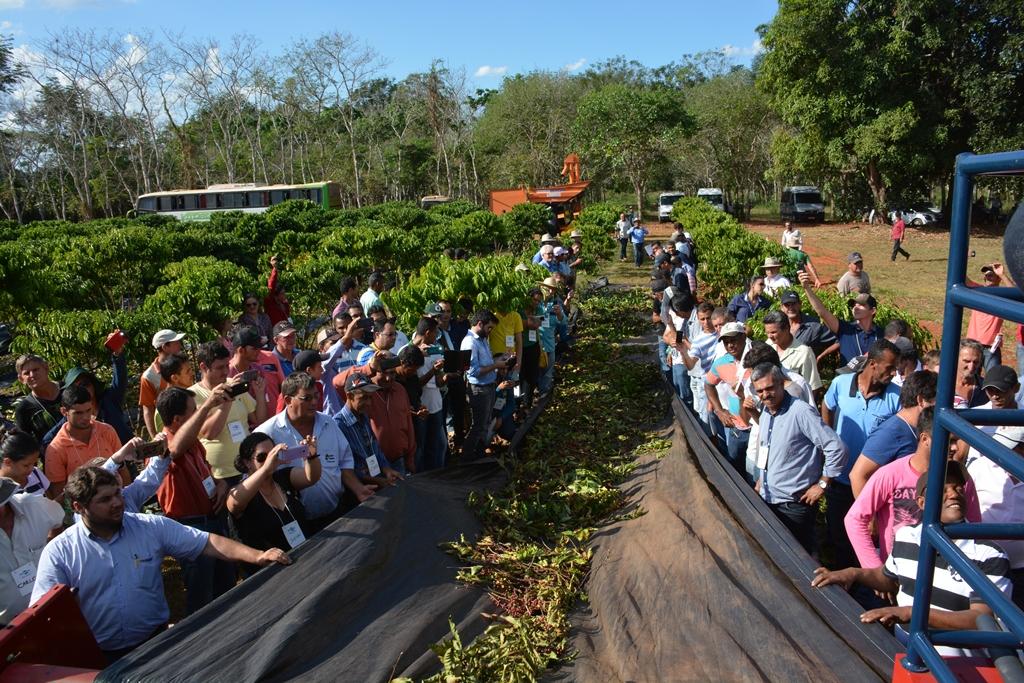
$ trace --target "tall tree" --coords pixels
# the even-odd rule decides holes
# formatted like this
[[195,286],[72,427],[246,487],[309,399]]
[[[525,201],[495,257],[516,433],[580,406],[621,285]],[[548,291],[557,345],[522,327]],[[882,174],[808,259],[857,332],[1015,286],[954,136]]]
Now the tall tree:
[[584,167],[589,159],[594,159],[624,174],[631,184],[636,194],[637,207],[643,207],[643,197],[653,166],[661,161],[674,142],[692,133],[695,127],[695,120],[686,110],[682,93],[664,88],[643,88],[617,84],[605,86],[584,96],[579,103],[573,127],[573,138],[581,148]]
[[[921,179],[947,177],[956,154],[981,141],[974,133],[985,128],[987,140],[1001,140],[1007,126],[1019,125],[1020,115],[1007,115],[1008,87],[1019,90],[1024,72],[1020,36],[1024,28],[1024,5],[1014,0],[904,0],[895,4],[889,0],[781,0],[777,16],[761,31],[766,52],[760,65],[758,81],[783,119],[797,130],[797,144],[823,144],[831,168],[838,174],[853,166],[863,174],[878,207],[884,207],[891,193],[919,187]],[[1000,102],[995,108],[984,106],[985,96]]]

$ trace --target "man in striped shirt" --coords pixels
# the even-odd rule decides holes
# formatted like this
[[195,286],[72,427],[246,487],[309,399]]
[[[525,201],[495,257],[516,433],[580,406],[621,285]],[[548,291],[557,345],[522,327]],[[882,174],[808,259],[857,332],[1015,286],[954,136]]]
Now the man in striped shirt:
[[[817,568],[811,586],[821,587],[835,583],[849,589],[854,582],[883,593],[896,593],[896,605],[870,610],[860,615],[863,623],[880,622],[885,626],[910,622],[922,529],[921,523],[899,529],[890,555],[883,566],[866,569],[852,567],[835,571]],[[993,614],[991,610],[965,580],[940,556],[936,558],[929,616],[929,627],[950,630],[968,630],[976,628],[975,621],[980,614]],[[970,539],[958,539],[953,542],[998,589],[1009,596],[1013,587],[1009,578],[1009,561],[1005,552],[995,543]],[[968,476],[963,466],[955,461],[948,461],[940,517],[941,524],[952,524],[964,521],[966,507],[965,488]],[[937,647],[941,656],[984,656],[983,653],[947,647]],[[925,472],[916,482],[917,504],[924,510],[927,476]]]

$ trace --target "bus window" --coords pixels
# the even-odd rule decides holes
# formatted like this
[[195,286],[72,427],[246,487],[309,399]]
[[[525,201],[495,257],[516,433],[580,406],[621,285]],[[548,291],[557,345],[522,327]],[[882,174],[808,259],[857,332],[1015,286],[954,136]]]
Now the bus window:
[[278,204],[287,199],[286,192],[279,190],[275,190],[270,192],[270,200],[269,204],[274,205]]
[[194,210],[198,208],[198,195],[194,194],[183,195],[183,205],[185,210]]
[[146,197],[144,198],[140,198],[138,202],[138,212],[155,212],[157,209],[157,197]]
[[322,201],[322,191],[319,189],[313,189],[308,191],[309,193],[309,199],[319,205],[321,205]]
[[207,208],[208,199],[208,195],[204,194],[198,196],[198,208],[203,209]]

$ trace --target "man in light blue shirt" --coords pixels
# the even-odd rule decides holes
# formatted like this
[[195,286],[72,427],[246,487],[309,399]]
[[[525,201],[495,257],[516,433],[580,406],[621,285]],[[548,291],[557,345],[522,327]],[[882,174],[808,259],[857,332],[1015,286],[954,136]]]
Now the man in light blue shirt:
[[382,305],[379,294],[384,291],[384,278],[382,274],[376,271],[371,273],[368,279],[368,289],[360,296],[360,302],[367,317],[373,307]]
[[858,373],[837,375],[827,391],[822,406],[822,419],[836,431],[851,455],[841,473],[830,485],[826,495],[827,503],[826,516],[832,541],[836,549],[836,567],[859,566],[846,532],[844,519],[854,500],[849,474],[869,435],[880,425],[900,409],[899,388],[892,383],[900,353],[895,345],[883,339],[874,342],[868,349],[866,366]]
[[759,487],[760,495],[810,555],[815,547],[815,522],[818,501],[828,488],[830,481],[840,473],[848,454],[838,435],[825,424],[812,406],[791,396],[785,389],[786,377],[782,369],[769,363],[762,363],[753,368],[751,378],[754,389],[765,407],[758,421],[759,429],[758,466],[762,471]]
[[507,361],[502,357],[495,359],[492,355],[488,338],[498,321],[492,312],[486,309],[479,309],[471,316],[469,333],[462,340],[461,351],[471,351],[470,368],[467,374],[469,400],[471,412],[471,423],[463,445],[463,461],[470,461],[480,457],[487,444],[483,443],[491,421],[495,395],[495,385],[497,378],[497,370],[505,368]]
[[57,584],[64,584],[76,590],[82,612],[98,644],[112,662],[120,658],[166,626],[170,613],[164,594],[161,566],[165,554],[188,561],[204,554],[225,561],[248,562],[263,566],[273,563],[290,564],[291,560],[283,551],[275,548],[262,552],[227,538],[188,527],[163,516],[126,513],[118,477],[102,468],[86,466],[70,474],[65,490],[74,510],[82,519],[44,547],[29,604],[34,604]]
[[[299,493],[309,519],[322,528],[345,512],[372,495],[375,487],[362,484],[353,472],[354,462],[351,448],[335,422],[327,415],[316,410],[315,379],[303,372],[295,372],[282,385],[285,409],[253,430],[269,435],[276,444],[287,444],[289,448],[299,446],[303,439],[311,435],[317,439],[317,450],[321,460],[322,474],[316,483]],[[349,489],[354,497],[343,502],[344,489]],[[291,466],[302,466],[302,461],[297,461]]]

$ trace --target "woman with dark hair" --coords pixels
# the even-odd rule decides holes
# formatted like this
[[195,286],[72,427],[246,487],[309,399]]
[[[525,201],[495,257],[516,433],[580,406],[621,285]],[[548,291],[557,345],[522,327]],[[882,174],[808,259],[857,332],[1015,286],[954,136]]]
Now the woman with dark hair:
[[264,345],[271,339],[272,330],[273,326],[269,317],[261,308],[261,304],[259,298],[254,293],[248,293],[244,298],[244,311],[237,321],[238,327],[249,326],[255,327],[258,331]]
[[16,493],[26,493],[43,496],[51,483],[37,466],[40,456],[40,446],[34,435],[13,428],[6,431],[0,430],[0,477],[7,477],[19,484]]
[[257,432],[249,435],[240,443],[235,468],[245,476],[240,483],[231,489],[227,501],[227,507],[234,520],[240,539],[246,544],[261,550],[272,548],[293,548],[305,540],[308,529],[306,512],[297,492],[318,482],[321,474],[321,464],[317,453],[315,437],[309,437],[302,443],[309,452],[303,463],[280,469],[282,453],[289,450],[286,444],[275,445],[272,439],[265,434]]

